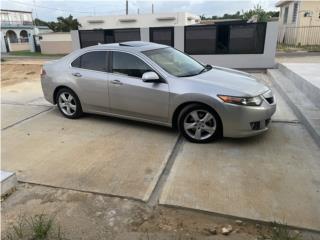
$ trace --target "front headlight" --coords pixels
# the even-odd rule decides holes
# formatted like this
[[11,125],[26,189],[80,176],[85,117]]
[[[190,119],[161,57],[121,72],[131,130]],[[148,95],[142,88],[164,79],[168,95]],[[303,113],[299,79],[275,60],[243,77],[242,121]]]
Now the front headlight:
[[218,95],[218,96],[223,102],[240,105],[249,106],[260,106],[263,100],[262,99],[260,96],[252,97],[238,97],[222,95]]

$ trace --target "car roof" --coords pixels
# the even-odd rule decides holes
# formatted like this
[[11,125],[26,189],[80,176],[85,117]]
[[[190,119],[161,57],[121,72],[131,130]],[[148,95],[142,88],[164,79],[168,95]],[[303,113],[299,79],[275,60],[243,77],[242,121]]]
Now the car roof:
[[135,52],[141,52],[149,50],[159,49],[160,48],[165,48],[169,46],[165,45],[164,45],[151,42],[137,41],[128,41],[126,42],[115,43],[109,44],[100,44],[93,46],[88,47],[82,49],[93,50],[100,50],[104,49],[113,50],[125,50]]

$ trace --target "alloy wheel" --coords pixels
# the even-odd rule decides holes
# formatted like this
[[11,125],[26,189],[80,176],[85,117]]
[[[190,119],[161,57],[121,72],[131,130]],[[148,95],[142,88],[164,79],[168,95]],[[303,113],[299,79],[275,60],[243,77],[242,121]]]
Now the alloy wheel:
[[75,98],[69,93],[67,92],[63,92],[59,95],[58,102],[59,106],[61,110],[65,115],[70,116],[74,115],[76,113],[77,107]]
[[189,113],[185,118],[183,124],[184,129],[188,136],[196,140],[204,140],[209,138],[215,133],[216,129],[217,126],[215,117],[209,111],[203,110],[194,110]]

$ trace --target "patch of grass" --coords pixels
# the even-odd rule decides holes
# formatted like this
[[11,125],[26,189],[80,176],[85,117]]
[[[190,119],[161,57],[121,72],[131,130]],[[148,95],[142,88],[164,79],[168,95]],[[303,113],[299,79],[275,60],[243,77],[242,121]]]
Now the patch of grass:
[[320,52],[320,45],[299,45],[293,46],[295,45],[278,44],[277,47],[277,51],[290,52],[303,51],[316,52]]
[[22,50],[24,51],[18,51],[10,52],[9,54],[13,56],[20,56],[37,57],[41,56],[46,57],[51,57],[49,56],[56,57],[61,57],[66,55],[64,54],[43,54],[39,52],[33,52],[26,50]]
[[43,214],[32,216],[31,217],[19,216],[16,223],[12,224],[8,230],[4,235],[4,240],[64,240],[64,238],[59,225],[56,224],[53,217]]
[[262,234],[260,231],[258,239],[261,240],[303,240],[302,236],[301,236],[300,232],[291,230],[286,224],[281,224],[276,222],[272,222],[270,226],[267,234]]

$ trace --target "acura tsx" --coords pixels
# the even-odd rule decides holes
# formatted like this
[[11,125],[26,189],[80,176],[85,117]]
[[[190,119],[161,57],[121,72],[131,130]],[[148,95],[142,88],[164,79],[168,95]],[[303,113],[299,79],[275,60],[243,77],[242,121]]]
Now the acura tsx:
[[244,137],[256,135],[268,130],[271,118],[276,109],[276,103],[272,92],[269,87],[259,82],[250,74],[231,69],[208,65],[204,65],[187,55],[171,47],[149,42],[132,41],[112,44],[102,44],[77,50],[58,60],[47,63],[43,67],[41,75],[42,88],[45,98],[50,102],[57,105],[61,113],[66,117],[72,119],[78,118],[85,112],[120,117],[178,128],[186,139],[190,141],[199,143],[208,142],[221,137]]

